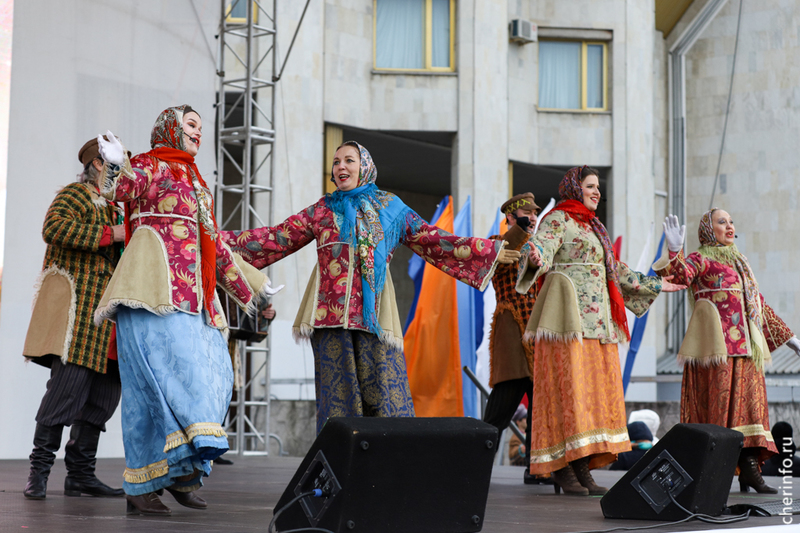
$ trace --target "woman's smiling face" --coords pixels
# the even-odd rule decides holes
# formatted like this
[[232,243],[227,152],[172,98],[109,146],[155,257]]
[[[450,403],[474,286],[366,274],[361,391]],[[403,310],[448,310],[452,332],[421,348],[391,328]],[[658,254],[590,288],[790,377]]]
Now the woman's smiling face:
[[350,145],[344,145],[337,150],[334,156],[332,168],[332,172],[336,186],[341,191],[346,192],[355,189],[358,185],[360,170],[360,155],[358,150],[354,147]]
[[200,117],[196,112],[192,111],[183,116],[182,126],[184,138],[183,139],[183,143],[186,148],[186,152],[192,156],[196,156],[199,150],[201,144],[202,130],[202,122]]
[[584,206],[591,211],[596,211],[601,197],[599,186],[599,180],[597,176],[593,174],[587,176],[581,181],[582,197]]

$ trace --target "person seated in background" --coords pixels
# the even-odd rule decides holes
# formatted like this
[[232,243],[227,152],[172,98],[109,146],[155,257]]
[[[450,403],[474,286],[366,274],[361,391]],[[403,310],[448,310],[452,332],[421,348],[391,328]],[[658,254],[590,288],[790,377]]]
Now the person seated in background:
[[628,422],[627,429],[631,441],[632,451],[621,453],[618,456],[617,461],[611,464],[610,470],[629,470],[653,445],[653,435],[647,425],[641,421]]
[[660,416],[655,411],[648,409],[642,409],[631,412],[628,420],[628,424],[635,422],[642,422],[646,424],[652,436],[652,444],[656,444],[660,440],[656,437],[660,424]]
[[793,428],[789,423],[783,421],[775,423],[771,430],[774,442],[778,450],[778,454],[771,457],[762,465],[762,475],[775,476],[785,476],[800,477],[800,458],[797,457],[796,452],[797,448],[794,441],[793,434]]
[[[529,466],[526,446],[515,433],[512,433],[509,443],[508,452],[509,464],[515,466]],[[512,422],[515,423],[522,433],[525,434],[527,429],[527,417],[528,411],[521,403],[516,410],[512,417]]]

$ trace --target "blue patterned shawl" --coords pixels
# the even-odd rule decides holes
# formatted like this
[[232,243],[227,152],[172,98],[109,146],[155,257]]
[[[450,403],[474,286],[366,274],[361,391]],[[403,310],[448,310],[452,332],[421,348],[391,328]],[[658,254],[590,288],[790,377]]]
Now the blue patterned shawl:
[[[414,212],[395,195],[378,189],[375,183],[377,176],[377,170],[370,154],[364,147],[352,140],[344,143],[358,149],[360,154],[360,169],[357,188],[349,191],[337,190],[325,196],[327,206],[333,211],[336,223],[339,227],[342,240],[349,243],[360,263],[362,278],[363,310],[363,319],[365,327],[371,332],[380,336],[382,332],[378,319],[378,297],[383,290],[386,278],[386,271],[390,257],[399,244],[409,224],[419,226],[419,218],[411,216]],[[332,170],[331,179],[335,183]]]

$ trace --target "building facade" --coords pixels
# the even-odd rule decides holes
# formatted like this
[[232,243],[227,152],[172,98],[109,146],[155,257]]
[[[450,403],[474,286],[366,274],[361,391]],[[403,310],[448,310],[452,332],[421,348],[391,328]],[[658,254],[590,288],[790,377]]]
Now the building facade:
[[[654,257],[663,217],[674,208],[687,224],[687,250],[696,250],[696,224],[710,201],[727,113],[728,123],[714,200],[737,220],[740,247],[749,257],[766,298],[791,327],[800,324],[800,288],[795,274],[800,252],[791,236],[800,230],[794,142],[798,119],[800,79],[797,56],[800,9],[793,1],[717,0],[311,0],[275,93],[274,214],[261,205],[262,218],[278,222],[315,202],[326,190],[333,151],[344,140],[355,139],[372,151],[378,170],[378,186],[392,191],[427,219],[444,196],[452,195],[457,210],[471,198],[474,234],[485,237],[502,202],[515,192],[532,191],[541,205],[557,195],[557,183],[567,168],[585,164],[600,169],[604,203],[599,211],[613,238],[623,236],[621,259],[635,266],[642,254]],[[189,102],[205,116],[201,172],[213,176],[216,33],[221,13],[219,0],[196,0],[187,6],[154,1],[82,0],[72,8],[40,0],[15,5],[9,160],[6,260],[0,334],[9,369],[0,380],[4,401],[28,406],[13,413],[2,410],[3,424],[31,435],[36,402],[46,379],[18,359],[43,249],[39,229],[52,192],[78,172],[73,152],[88,138],[110,128],[135,152],[147,150],[147,134],[157,113],[169,105]],[[273,399],[314,399],[311,347],[293,343],[290,329],[316,257],[312,245],[271,267],[271,278],[287,288],[273,299],[278,316],[271,328]],[[656,385],[656,359],[675,347],[667,334],[676,305],[663,297],[654,305],[628,394],[629,401],[672,399],[675,387]],[[278,64],[282,64],[303,11],[304,2],[278,2]],[[691,45],[682,50],[685,137],[676,136],[675,48],[687,42],[686,31],[696,31]],[[411,251],[400,248],[392,264],[401,314],[407,312],[414,289],[405,272]],[[43,123],[57,122],[59,142],[50,144],[44,173],[35,141]],[[740,1],[744,1],[730,110],[726,107]],[[30,443],[0,445],[0,457],[24,457]],[[44,30],[70,46],[52,48],[36,38]],[[110,43],[93,25],[118,28],[121,36]],[[511,21],[533,22],[532,32],[510,33]],[[121,455],[121,444],[109,439],[108,455]],[[676,171],[684,188],[676,194]]]

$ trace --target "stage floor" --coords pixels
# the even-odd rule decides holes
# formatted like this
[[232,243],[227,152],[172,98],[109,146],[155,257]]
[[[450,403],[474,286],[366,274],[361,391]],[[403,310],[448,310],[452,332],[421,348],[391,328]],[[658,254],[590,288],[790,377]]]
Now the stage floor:
[[[30,531],[66,533],[146,532],[265,532],[272,517],[273,508],[301,462],[300,458],[257,457],[233,458],[235,465],[218,465],[199,493],[210,503],[207,510],[201,511],[180,507],[168,493],[162,499],[174,512],[168,519],[125,515],[125,498],[64,497],[63,493],[64,463],[58,460],[51,474],[47,499],[42,501],[28,501],[21,495],[27,478],[28,462],[23,460],[0,461],[0,531]],[[551,485],[523,485],[521,467],[496,467],[493,472],[483,531],[491,533],[579,532],[658,524],[650,521],[603,519],[599,497],[575,497],[555,495]],[[114,486],[120,486],[124,461],[120,459],[100,459],[97,468],[100,479]],[[653,531],[690,531],[721,529],[725,527],[696,521],[657,529]],[[735,492],[731,492],[728,504],[778,500],[777,494],[770,497],[740,493],[736,482]],[[727,527],[773,526],[783,524],[780,517],[761,518],[756,517]],[[596,482],[610,487],[623,473],[601,470],[594,471]],[[768,484],[780,486],[780,478],[767,478]]]

